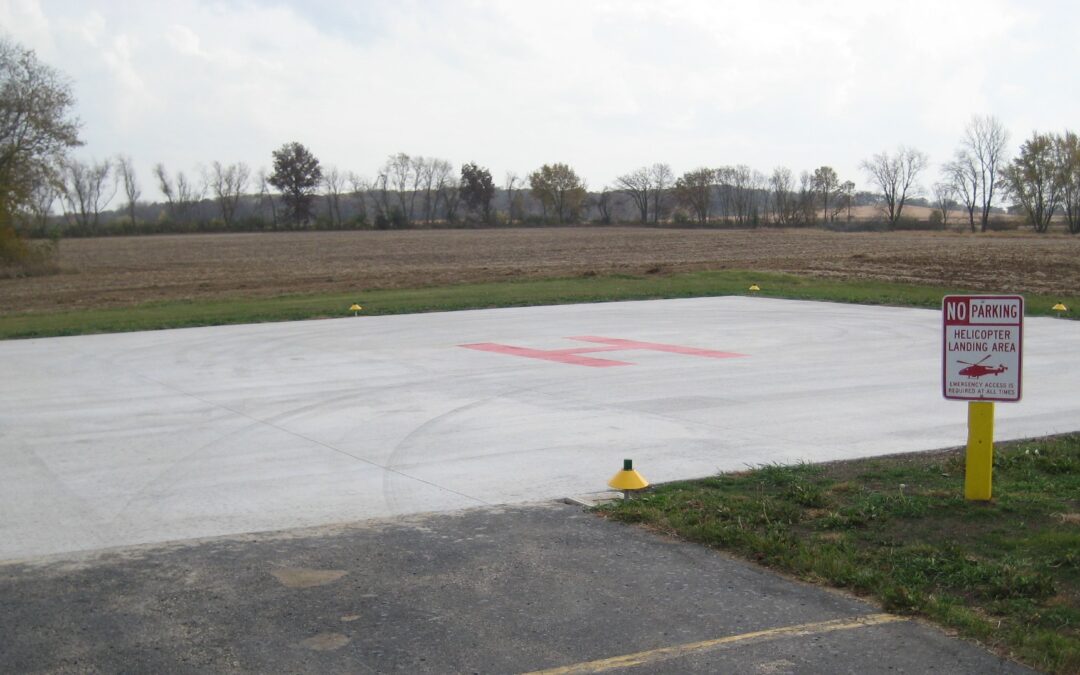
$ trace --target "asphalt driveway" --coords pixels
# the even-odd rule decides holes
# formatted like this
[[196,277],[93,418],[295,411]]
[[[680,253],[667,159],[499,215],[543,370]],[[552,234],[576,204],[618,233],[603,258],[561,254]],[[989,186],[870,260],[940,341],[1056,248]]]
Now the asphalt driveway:
[[1017,673],[1029,671],[917,621],[893,615],[846,595],[792,581],[713,551],[604,519],[571,505],[549,503],[515,507],[487,508],[316,528],[137,547],[0,564],[0,672],[520,673],[524,672],[743,673]]

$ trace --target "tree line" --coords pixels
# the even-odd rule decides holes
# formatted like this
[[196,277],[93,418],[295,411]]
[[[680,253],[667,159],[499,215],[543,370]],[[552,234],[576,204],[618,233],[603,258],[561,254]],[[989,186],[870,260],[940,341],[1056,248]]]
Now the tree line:
[[695,168],[678,175],[663,161],[628,171],[600,189],[591,190],[573,168],[563,163],[546,164],[523,175],[508,171],[499,185],[488,168],[471,161],[457,168],[445,159],[398,153],[388,157],[371,178],[324,164],[302,143],[290,142],[271,152],[271,166],[253,171],[247,164],[214,162],[191,174],[156,163],[150,179],[158,198],[149,200],[130,156],[101,161],[75,159],[69,151],[81,144],[70,86],[63,76],[14,43],[0,40],[0,226],[21,233],[85,235],[139,232],[238,230],[381,228],[599,223],[748,227],[762,225],[851,227],[854,208],[873,204],[884,227],[896,228],[911,225],[903,210],[914,201],[935,208],[934,226],[946,227],[955,210],[965,213],[970,231],[985,231],[992,226],[991,217],[1004,204],[1025,217],[1037,232],[1046,232],[1055,216],[1073,233],[1080,231],[1080,144],[1075,133],[1035,133],[1021,145],[1017,157],[1008,157],[1009,133],[994,116],[973,116],[952,158],[941,165],[939,179],[926,191],[920,183],[930,169],[929,157],[918,149],[903,146],[865,158],[858,166],[873,190],[857,192],[855,182],[826,164],[798,175],[783,165],[766,174],[745,165]]
[[[53,178],[32,192],[40,201],[29,203],[24,219],[38,234],[58,227],[73,235],[142,232],[435,227],[593,223],[630,223],[708,227],[805,226],[852,227],[854,207],[876,205],[877,221],[889,229],[916,226],[903,210],[913,202],[934,208],[930,226],[945,228],[960,210],[972,232],[990,229],[997,205],[1012,200],[1011,210],[1024,216],[1037,232],[1047,232],[1054,217],[1061,219],[1069,232],[1080,232],[1080,144],[1074,132],[1035,134],[1022,144],[1016,158],[1006,159],[1007,132],[994,117],[974,117],[952,159],[942,165],[940,178],[927,194],[919,184],[930,164],[926,154],[909,146],[876,153],[859,164],[873,191],[859,191],[827,164],[798,175],[783,165],[766,174],[744,165],[698,168],[676,175],[669,164],[659,162],[619,175],[610,186],[592,191],[572,167],[563,163],[546,164],[524,176],[509,171],[498,185],[489,169],[471,161],[456,170],[450,160],[398,153],[388,157],[372,179],[322,163],[303,143],[291,142],[272,152],[272,168],[253,171],[246,164],[215,161],[196,174],[172,173],[160,162],[153,168],[153,183],[162,201],[142,202],[143,189],[128,156],[100,162],[86,162],[64,156],[55,164]],[[52,203],[60,203],[62,216],[52,215]],[[124,205],[108,211],[118,194]]]

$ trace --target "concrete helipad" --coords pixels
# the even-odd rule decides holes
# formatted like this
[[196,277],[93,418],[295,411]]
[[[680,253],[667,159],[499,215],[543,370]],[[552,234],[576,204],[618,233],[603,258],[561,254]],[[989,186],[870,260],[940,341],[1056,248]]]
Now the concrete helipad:
[[[358,520],[390,515],[532,501],[601,490],[626,456],[654,483],[764,463],[833,459],[955,446],[964,443],[966,406],[940,398],[940,312],[934,311],[730,297],[478,311],[205,328],[0,343],[5,372],[0,399],[0,559]],[[1080,323],[1031,318],[1026,322],[1024,402],[998,405],[998,440],[1080,430]]]

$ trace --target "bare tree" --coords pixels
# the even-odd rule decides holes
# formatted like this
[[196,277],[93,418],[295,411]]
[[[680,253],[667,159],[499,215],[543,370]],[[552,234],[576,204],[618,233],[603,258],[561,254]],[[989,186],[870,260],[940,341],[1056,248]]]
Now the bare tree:
[[347,175],[347,179],[351,190],[350,194],[355,205],[356,213],[356,217],[359,222],[365,224],[368,222],[367,201],[367,196],[371,189],[370,183],[364,178],[350,171]]
[[399,153],[388,158],[382,172],[387,178],[387,187],[395,193],[397,198],[397,205],[400,210],[401,216],[406,226],[410,221],[409,199],[407,194],[412,182],[412,171],[413,163],[411,158],[406,153]]
[[390,227],[390,218],[392,214],[392,210],[389,187],[389,175],[384,171],[378,174],[371,187],[371,191],[375,208],[375,217],[374,221],[375,227],[381,229]]
[[919,176],[925,169],[928,163],[927,155],[916,149],[902,146],[892,156],[887,152],[879,153],[861,163],[861,167],[880,190],[884,198],[884,214],[887,218],[890,226],[895,226],[901,216],[903,208],[909,196],[917,196],[918,190],[916,183]]
[[1063,135],[1057,137],[1056,148],[1061,194],[1061,206],[1069,232],[1073,234],[1080,233],[1080,139],[1075,132],[1065,131]]
[[655,163],[649,169],[649,175],[652,185],[652,211],[654,224],[658,224],[665,214],[667,206],[667,193],[674,183],[675,177],[669,164],[663,163]]
[[849,180],[842,183],[839,189],[840,202],[838,208],[846,211],[846,220],[849,224],[852,219],[852,210],[855,194],[855,183]]
[[278,227],[278,220],[277,207],[267,172],[265,168],[260,168],[256,180],[259,190],[257,202],[257,209],[261,214],[267,206],[271,213],[271,221],[272,229],[276,230]]
[[436,214],[438,214],[438,204],[442,204],[443,211],[442,215],[448,223],[453,223],[456,218],[460,199],[459,182],[455,177],[453,164],[447,160],[436,159],[432,160],[434,174],[436,194]]
[[757,210],[757,183],[754,170],[745,165],[738,165],[735,172],[736,190],[736,206],[741,224],[745,226],[756,223],[758,219]]
[[175,187],[164,166],[163,163],[158,163],[153,167],[153,172],[158,182],[158,186],[169,205],[173,204],[176,197],[176,192]]
[[179,221],[185,220],[189,215],[195,203],[201,200],[203,195],[202,188],[195,186],[185,175],[182,171],[178,172],[174,180],[170,177],[163,164],[159,163],[154,167],[154,174],[158,181],[158,187],[166,199],[170,218]]
[[343,223],[341,203],[347,184],[347,176],[335,166],[331,166],[323,173],[322,178],[327,204],[327,212],[331,227],[337,229],[341,228]]
[[1007,162],[1005,155],[1009,134],[1000,121],[995,116],[974,116],[966,129],[962,145],[976,161],[979,169],[978,180],[978,192],[981,209],[981,232],[987,231],[990,210],[994,201],[994,194],[1000,180],[999,172]]
[[772,194],[774,211],[777,223],[784,225],[793,224],[796,220],[796,201],[794,197],[794,177],[789,168],[780,166],[774,169],[769,179],[769,187]]
[[504,189],[506,193],[507,201],[507,224],[513,226],[515,219],[515,189],[521,183],[521,179],[515,172],[507,171],[505,175]]
[[953,193],[959,197],[967,213],[971,232],[976,232],[975,217],[975,211],[978,206],[979,184],[980,171],[977,160],[968,152],[962,149],[955,152],[954,160],[944,166],[946,181],[951,187]]
[[758,194],[764,188],[765,182],[764,176],[745,165],[719,167],[715,172],[716,180],[720,187],[720,201],[723,214],[728,217],[733,216],[737,225],[744,226],[757,221],[758,217]]
[[646,224],[648,220],[651,194],[653,186],[649,169],[644,166],[632,172],[618,177],[615,182],[617,189],[631,198],[639,213],[639,219],[642,224]]
[[435,219],[435,210],[437,198],[437,193],[435,189],[435,167],[436,159],[422,163],[421,170],[420,183],[424,192],[423,211],[424,221],[431,224]]
[[177,194],[180,201],[190,207],[202,199],[205,194],[205,185],[198,185],[187,177],[183,172],[177,172],[176,177]]
[[611,198],[612,194],[610,189],[605,185],[596,195],[592,202],[595,206],[597,210],[598,220],[601,224],[607,225],[612,222],[611,205]]
[[218,205],[220,214],[227,229],[232,227],[234,223],[234,217],[241,198],[247,188],[250,176],[250,168],[242,162],[223,166],[220,162],[215,160],[211,166],[211,173],[204,178],[209,186]]
[[933,185],[934,206],[939,214],[943,230],[947,229],[950,208],[953,203],[953,197],[955,190],[952,184],[948,182],[938,182]]
[[108,204],[116,193],[116,186],[114,182],[109,181],[111,163],[107,161],[85,163],[73,158],[65,158],[60,163],[59,194],[68,220],[85,229],[96,229],[99,224],[100,213]]
[[735,216],[737,220],[734,193],[734,167],[730,166],[722,166],[714,170],[714,180],[717,185],[718,207],[718,215],[725,220],[730,219]]
[[[407,225],[416,219],[416,204],[421,191],[425,194],[422,206],[424,219],[430,222],[438,216],[438,208],[440,201],[447,208],[450,184],[454,182],[449,176],[452,172],[452,168],[445,160],[427,159],[421,156],[411,157],[404,152],[389,157],[379,174],[376,185],[382,196],[387,198],[391,192],[396,199],[396,206],[391,207],[388,199],[383,199],[382,208],[385,218]],[[457,197],[450,199],[453,203],[456,212]],[[400,216],[395,216],[394,210],[400,211]],[[440,177],[442,182],[440,189]]]
[[750,178],[750,201],[751,217],[752,223],[756,226],[762,221],[767,221],[768,181],[768,176],[757,170],[752,170]]
[[130,222],[134,227],[136,221],[136,204],[138,199],[141,194],[141,190],[138,184],[133,165],[132,159],[127,156],[119,155],[116,160],[116,171],[120,179],[127,201],[126,205]]
[[429,162],[422,156],[411,157],[410,167],[411,179],[409,201],[409,210],[408,217],[410,222],[415,222],[415,210],[416,200],[419,194],[425,176],[428,172]]
[[26,206],[28,223],[40,232],[45,233],[52,207],[59,195],[55,180],[41,180],[36,183],[31,190]]
[[795,211],[798,224],[812,225],[816,222],[818,209],[817,210],[818,193],[815,186],[814,176],[805,171],[800,174],[799,190],[797,200],[797,207]]

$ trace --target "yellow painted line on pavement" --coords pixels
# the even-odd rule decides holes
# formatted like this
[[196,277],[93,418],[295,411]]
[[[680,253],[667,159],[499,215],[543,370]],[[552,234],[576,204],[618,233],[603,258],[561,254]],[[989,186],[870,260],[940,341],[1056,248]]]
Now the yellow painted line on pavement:
[[616,669],[633,667],[677,658],[742,642],[759,641],[785,637],[815,635],[837,631],[848,630],[906,620],[905,617],[884,613],[839,619],[781,627],[656,649],[533,672],[524,675],[571,675],[603,672]]

